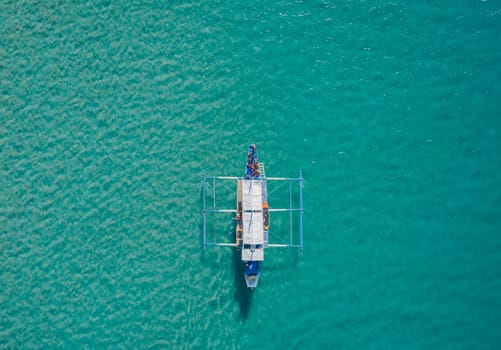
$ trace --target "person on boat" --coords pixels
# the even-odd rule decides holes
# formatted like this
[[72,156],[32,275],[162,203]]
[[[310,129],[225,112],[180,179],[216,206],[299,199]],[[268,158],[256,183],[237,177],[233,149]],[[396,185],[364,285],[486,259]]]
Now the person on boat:
[[258,164],[259,163],[256,163],[252,165],[252,176],[255,177],[259,175]]

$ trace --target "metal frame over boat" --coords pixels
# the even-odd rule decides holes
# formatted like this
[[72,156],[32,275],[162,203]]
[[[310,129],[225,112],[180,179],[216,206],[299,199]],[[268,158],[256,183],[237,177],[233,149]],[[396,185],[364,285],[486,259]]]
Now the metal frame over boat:
[[[259,162],[255,145],[251,144],[248,149],[246,170],[243,177],[219,176],[208,176],[202,175],[202,204],[203,226],[203,246],[226,246],[235,247],[241,250],[242,260],[245,264],[244,276],[247,286],[252,289],[256,288],[259,280],[260,273],[259,268],[260,262],[264,260],[264,249],[272,247],[289,247],[303,249],[303,199],[302,195],[303,185],[303,180],[301,172],[298,178],[266,177],[264,164]],[[217,213],[235,213],[235,242],[226,242],[218,241],[213,227],[212,241],[207,240],[207,224],[208,216],[212,212],[214,223]],[[269,231],[270,212],[289,212],[289,242],[282,241],[275,243],[269,241],[272,231]],[[220,181],[236,181],[236,209],[218,209],[216,205],[216,184]],[[284,182],[289,184],[289,208],[268,208],[268,181]],[[298,184],[299,207],[293,207],[293,184]],[[298,233],[299,237],[294,237],[293,222],[293,213],[299,213]],[[212,187],[212,208],[207,208],[207,197],[210,193],[208,187]]]

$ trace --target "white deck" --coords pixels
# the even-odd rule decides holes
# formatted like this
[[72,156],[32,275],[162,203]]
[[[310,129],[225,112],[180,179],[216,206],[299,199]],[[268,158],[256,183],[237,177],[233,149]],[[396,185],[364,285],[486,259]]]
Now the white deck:
[[[242,261],[264,261],[264,238],[262,204],[263,200],[262,195],[262,185],[260,180],[242,180],[242,226],[243,230],[242,239],[243,240],[242,257]],[[245,248],[245,245],[252,245],[252,248]],[[260,244],[260,248],[254,247]]]

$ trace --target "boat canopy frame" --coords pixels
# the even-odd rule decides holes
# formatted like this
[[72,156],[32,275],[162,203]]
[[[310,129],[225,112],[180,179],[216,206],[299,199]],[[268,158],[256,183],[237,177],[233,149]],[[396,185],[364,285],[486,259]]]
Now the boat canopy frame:
[[[268,212],[289,212],[289,242],[272,243],[270,242],[266,244],[266,247],[281,248],[297,248],[303,251],[303,216],[304,212],[303,203],[303,181],[302,172],[300,171],[299,177],[295,178],[279,177],[262,177],[260,181],[280,181],[289,183],[289,208],[269,208]],[[202,244],[204,249],[209,246],[215,246],[240,247],[237,243],[223,242],[218,241],[216,235],[214,225],[212,234],[213,240],[209,241],[207,223],[208,216],[212,214],[215,223],[217,213],[238,213],[238,209],[221,209],[217,208],[216,197],[216,180],[229,181],[233,181],[246,180],[246,177],[222,176],[207,176],[202,173],[201,187],[202,185],[202,209],[203,229]],[[299,212],[299,223],[298,231],[294,238],[293,221],[293,212]],[[294,184],[298,187],[299,201],[299,207],[293,207],[293,196]],[[210,192],[212,195],[212,209],[207,207],[208,202],[207,197]],[[209,192],[209,186],[213,188]]]

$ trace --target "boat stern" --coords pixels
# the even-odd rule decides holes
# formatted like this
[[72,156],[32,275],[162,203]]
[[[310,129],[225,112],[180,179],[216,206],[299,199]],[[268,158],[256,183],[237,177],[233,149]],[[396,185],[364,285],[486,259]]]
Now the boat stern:
[[260,274],[259,269],[259,261],[247,261],[246,264],[245,271],[244,275],[247,287],[253,290],[257,287]]

